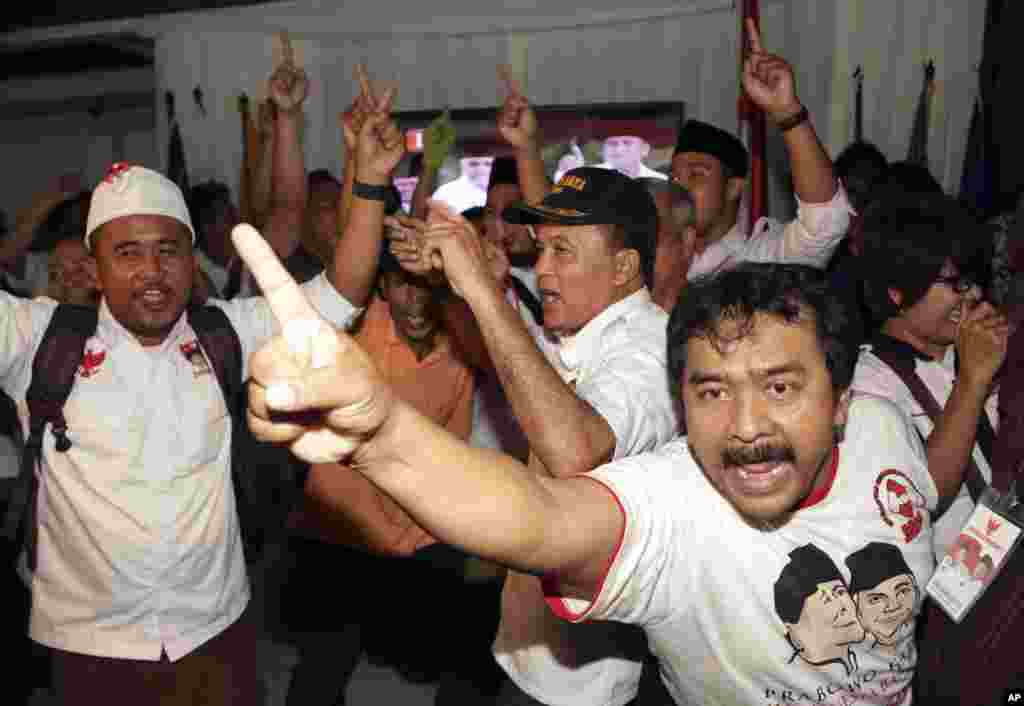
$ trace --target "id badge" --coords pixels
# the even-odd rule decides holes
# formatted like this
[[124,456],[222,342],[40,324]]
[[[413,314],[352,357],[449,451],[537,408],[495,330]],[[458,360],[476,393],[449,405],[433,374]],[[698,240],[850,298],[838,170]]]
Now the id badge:
[[925,590],[941,607],[954,622],[960,623],[982,596],[1017,548],[1024,524],[1021,511],[1024,507],[1019,504],[1014,490],[1005,496],[989,486],[985,491],[957,538],[940,562]]

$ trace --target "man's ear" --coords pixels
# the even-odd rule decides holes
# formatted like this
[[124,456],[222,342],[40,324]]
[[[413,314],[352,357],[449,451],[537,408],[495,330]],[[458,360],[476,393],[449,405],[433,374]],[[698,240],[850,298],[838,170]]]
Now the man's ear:
[[889,298],[896,307],[899,308],[903,305],[903,294],[901,291],[894,288],[888,288],[887,290]]
[[615,255],[615,269],[614,282],[617,286],[621,286],[625,285],[638,277],[642,277],[640,263],[640,256],[637,250],[630,248],[622,248]]
[[747,184],[747,180],[745,178],[733,177],[727,180],[726,185],[725,194],[727,202],[737,201],[741,198]]
[[834,428],[837,432],[838,440],[842,438],[842,433],[848,421],[848,417],[849,407],[852,395],[852,389],[848,388],[841,391],[836,406],[834,414],[833,423]]

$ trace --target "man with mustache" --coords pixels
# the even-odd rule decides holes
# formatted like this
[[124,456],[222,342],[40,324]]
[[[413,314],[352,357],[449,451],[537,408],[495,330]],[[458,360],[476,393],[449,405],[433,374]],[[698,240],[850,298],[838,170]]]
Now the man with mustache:
[[[650,453],[615,460],[589,473],[560,478],[532,473],[514,459],[459,443],[408,408],[383,384],[363,353],[338,332],[305,324],[311,335],[292,344],[280,337],[254,356],[249,418],[258,437],[297,448],[316,441],[300,413],[317,409],[351,463],[388,494],[432,535],[474,554],[541,577],[548,607],[571,622],[610,620],[643,626],[669,692],[678,703],[730,704],[788,700],[813,701],[841,691],[846,703],[910,703],[915,650],[909,630],[898,646],[905,660],[875,651],[860,651],[849,678],[790,660],[793,648],[780,638],[787,626],[775,611],[775,587],[797,548],[813,543],[837,567],[847,555],[873,541],[898,544],[920,586],[934,567],[929,521],[910,539],[880,517],[874,495],[877,479],[895,468],[924,493],[931,508],[939,499],[915,431],[891,403],[872,397],[851,398],[848,391],[857,352],[844,303],[831,296],[822,272],[805,266],[749,263],[692,285],[673,311],[668,330],[670,388],[684,405],[688,433]],[[284,321],[316,319],[255,239],[242,245],[265,265],[256,275],[277,285],[269,295]],[[311,371],[293,354],[291,346],[319,352],[330,363]],[[843,597],[829,585],[821,603]]]

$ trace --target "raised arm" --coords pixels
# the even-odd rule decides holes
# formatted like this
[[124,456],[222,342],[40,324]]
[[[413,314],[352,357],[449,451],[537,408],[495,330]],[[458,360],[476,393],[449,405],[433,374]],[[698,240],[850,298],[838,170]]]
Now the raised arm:
[[273,101],[268,99],[259,103],[256,122],[253,131],[256,136],[250,148],[252,156],[249,172],[250,180],[248,214],[243,213],[243,221],[262,227],[266,221],[270,208],[270,200],[272,189],[275,142],[275,109]]
[[985,404],[991,392],[995,375],[1005,359],[1008,347],[1009,327],[1007,320],[988,303],[983,303],[963,315],[955,348],[959,357],[959,376],[927,442],[928,467],[938,489],[940,500],[950,501],[958,494],[976,439],[977,428],[980,417],[985,414]]
[[499,66],[499,77],[508,95],[498,113],[498,129],[503,138],[515,148],[519,182],[524,199],[531,203],[539,202],[551,189],[551,183],[545,175],[543,162],[540,151],[540,131],[536,116],[518,81],[512,78],[510,70],[507,66]]
[[[744,88],[748,95],[767,115],[777,125],[797,119],[804,109],[796,94],[793,68],[786,60],[763,49],[759,33],[752,20],[747,20],[751,51],[744,64],[742,79]],[[816,204],[829,202],[836,193],[837,185],[831,160],[821,143],[809,118],[805,118],[782,133],[791,165],[795,192],[804,203]]]
[[[447,210],[443,204],[436,204],[432,211],[426,246],[432,257],[439,259],[452,289],[464,299],[477,323],[491,361],[536,459],[547,473],[557,477],[565,477],[589,471],[612,458],[616,445],[616,437],[610,425],[589,403],[577,396],[572,388],[564,382],[542,353],[517,312],[505,297],[504,280],[494,263],[495,253],[489,255],[486,245],[466,219]],[[507,272],[507,257],[502,263]]]
[[303,69],[295,65],[293,52],[287,35],[282,35],[283,59],[270,79],[270,97],[276,109],[274,128],[270,200],[264,231],[268,241],[280,257],[286,258],[294,252],[300,240],[308,198],[306,169],[300,137],[302,118],[302,105],[308,93],[308,80]]
[[365,475],[403,507],[415,521],[434,536],[474,554],[520,570],[537,573],[556,572],[572,596],[591,598],[621,535],[624,520],[610,492],[585,477],[563,480],[543,478],[531,473],[513,459],[490,450],[469,447],[396,398],[377,373],[365,352],[350,338],[321,320],[255,232],[242,226],[235,231],[235,245],[257,279],[284,331],[253,356],[249,420],[255,434],[263,440],[287,444],[301,457],[312,462],[345,461]]
[[384,193],[391,187],[391,175],[404,154],[404,139],[390,115],[395,90],[389,87],[380,98],[375,97],[365,74],[360,74],[361,91],[371,109],[367,114],[358,134],[351,207],[342,233],[337,242],[334,255],[327,271],[332,284],[355,306],[363,306],[368,301],[376,275],[385,215]]

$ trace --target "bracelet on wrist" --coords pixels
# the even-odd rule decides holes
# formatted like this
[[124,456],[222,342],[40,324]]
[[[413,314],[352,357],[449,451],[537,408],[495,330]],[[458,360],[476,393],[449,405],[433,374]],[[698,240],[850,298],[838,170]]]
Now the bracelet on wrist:
[[387,185],[372,185],[357,180],[353,182],[352,191],[353,196],[364,199],[385,202],[389,201],[391,197],[391,187]]
[[801,109],[795,114],[777,122],[776,125],[779,131],[784,133],[809,120],[809,112],[805,106],[801,106]]

